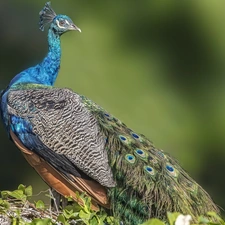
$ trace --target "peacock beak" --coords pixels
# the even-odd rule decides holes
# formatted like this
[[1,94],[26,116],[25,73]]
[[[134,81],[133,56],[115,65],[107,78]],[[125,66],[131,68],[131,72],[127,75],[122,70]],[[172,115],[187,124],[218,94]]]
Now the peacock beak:
[[81,29],[74,24],[71,24],[70,28],[68,29],[71,30],[77,31],[81,32]]

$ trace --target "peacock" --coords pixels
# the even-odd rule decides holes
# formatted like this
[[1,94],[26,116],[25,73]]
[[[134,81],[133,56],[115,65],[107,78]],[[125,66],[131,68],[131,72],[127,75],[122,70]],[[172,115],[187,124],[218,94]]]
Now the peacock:
[[80,201],[75,192],[85,192],[92,200],[92,210],[98,210],[100,206],[108,209],[113,216],[127,225],[134,225],[141,224],[149,218],[155,217],[165,220],[167,211],[176,211],[186,214],[190,214],[195,222],[199,215],[204,215],[209,211],[219,212],[218,208],[204,189],[192,179],[173,157],[161,150],[155,147],[151,141],[143,135],[135,132],[114,116],[86,97],[66,88],[57,88],[53,86],[59,72],[61,55],[60,36],[69,31],[81,31],[67,15],[57,15],[48,1],[40,13],[40,29],[44,30],[45,26],[49,23],[48,36],[49,49],[47,55],[42,62],[21,72],[13,78],[6,89],[1,92],[1,117],[9,137],[20,150],[26,159],[48,185],[58,194],[54,196],[70,196],[76,201]]

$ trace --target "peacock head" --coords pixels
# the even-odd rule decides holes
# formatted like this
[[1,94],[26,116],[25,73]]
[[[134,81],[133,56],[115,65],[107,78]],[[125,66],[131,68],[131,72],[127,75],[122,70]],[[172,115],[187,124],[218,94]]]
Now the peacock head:
[[54,32],[60,35],[61,35],[66,32],[71,31],[76,31],[76,30],[80,32],[81,32],[80,28],[78,28],[68,16],[64,15],[57,15],[53,20],[50,26],[50,28],[54,30]]
[[52,29],[53,30],[55,34],[61,35],[69,31],[77,31],[81,32],[80,28],[78,28],[68,16],[64,15],[57,15],[51,7],[50,4],[50,2],[47,2],[44,7],[40,12],[39,14],[40,16],[40,20],[39,22],[40,28],[43,32],[44,31],[44,27],[48,24],[50,24],[50,29]]

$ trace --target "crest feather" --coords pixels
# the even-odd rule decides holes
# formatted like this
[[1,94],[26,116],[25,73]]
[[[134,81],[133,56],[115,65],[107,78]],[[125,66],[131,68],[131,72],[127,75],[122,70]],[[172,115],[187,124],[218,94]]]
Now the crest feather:
[[44,31],[44,27],[49,23],[51,23],[56,16],[56,14],[52,8],[51,7],[51,2],[47,2],[44,7],[40,12],[40,14],[39,12],[40,18],[39,25],[41,30]]

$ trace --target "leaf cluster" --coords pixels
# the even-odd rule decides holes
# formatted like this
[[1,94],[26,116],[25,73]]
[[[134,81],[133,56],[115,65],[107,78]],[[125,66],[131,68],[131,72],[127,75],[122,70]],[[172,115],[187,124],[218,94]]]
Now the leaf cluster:
[[[12,225],[70,225],[74,224],[79,225],[120,225],[119,221],[115,218],[111,216],[108,216],[104,209],[100,209],[100,210],[96,212],[91,209],[91,198],[86,196],[85,194],[80,194],[76,193],[77,197],[81,199],[83,204],[79,204],[75,202],[70,198],[67,199],[70,204],[63,209],[61,209],[59,213],[53,212],[49,208],[45,203],[41,200],[31,203],[28,199],[33,195],[31,186],[26,187],[25,185],[20,184],[16,190],[12,191],[4,190],[6,191],[1,191],[0,206],[0,219],[5,217],[10,219]],[[181,214],[177,212],[173,213],[167,212],[167,221],[162,221],[156,218],[151,219],[140,225],[187,225],[185,224],[176,224],[177,217]],[[221,218],[214,212],[208,212],[208,217],[200,216],[198,219],[198,223],[190,223],[196,225],[200,225],[204,224],[209,225],[225,225],[225,221]]]

